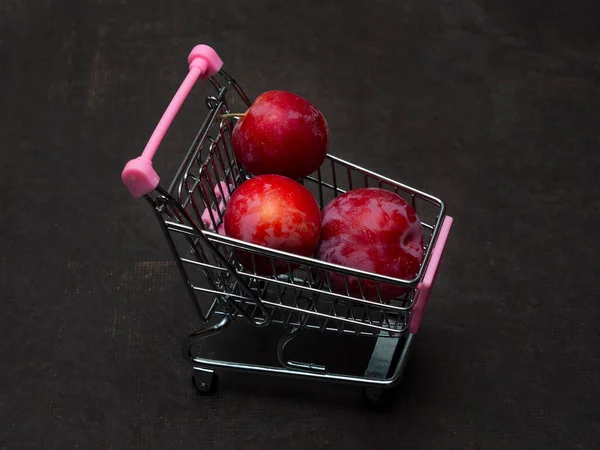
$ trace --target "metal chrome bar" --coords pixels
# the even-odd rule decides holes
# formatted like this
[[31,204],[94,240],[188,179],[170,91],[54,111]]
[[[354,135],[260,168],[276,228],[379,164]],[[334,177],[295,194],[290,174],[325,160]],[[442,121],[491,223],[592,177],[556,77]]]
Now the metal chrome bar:
[[358,376],[309,370],[303,369],[302,370],[269,366],[209,359],[194,357],[191,360],[192,364],[200,366],[195,370],[218,369],[277,376],[285,376],[295,378],[303,378],[334,382],[351,385],[368,386],[383,388],[391,388],[398,382],[406,364],[408,355],[414,339],[414,335],[408,335],[405,341],[399,358],[391,373],[384,377],[372,376]]

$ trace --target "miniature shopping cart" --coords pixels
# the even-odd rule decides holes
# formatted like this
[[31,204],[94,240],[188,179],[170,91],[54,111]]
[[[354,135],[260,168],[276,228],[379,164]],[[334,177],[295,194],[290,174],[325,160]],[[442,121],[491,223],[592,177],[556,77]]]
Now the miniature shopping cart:
[[[232,192],[251,176],[236,160],[229,140],[236,121],[231,106],[236,103],[246,109],[253,103],[239,85],[222,67],[223,62],[212,48],[199,44],[189,54],[189,72],[157,126],[141,156],[128,162],[122,173],[122,180],[134,198],[145,197],[155,212],[202,325],[183,344],[183,357],[192,364],[193,382],[200,392],[208,393],[216,391],[218,379],[215,370],[235,370],[360,385],[368,400],[377,401],[386,389],[394,386],[400,379],[423,315],[453,220],[446,214],[443,200],[328,154],[324,163],[316,172],[300,180],[315,196],[321,208],[338,195],[359,187],[376,187],[388,189],[404,197],[417,210],[424,232],[424,259],[414,279],[404,280],[347,268],[308,257],[303,257],[227,237],[221,231],[224,208]],[[195,354],[195,343],[226,330],[236,320],[257,327],[281,327],[282,335],[275,348],[278,364],[264,365],[205,358]],[[327,366],[290,360],[285,347],[295,337],[311,330],[324,338],[332,333],[373,339],[369,363],[358,374],[338,373],[328,370]],[[198,80],[209,82],[210,93],[204,100],[208,112],[168,187],[162,184],[152,165],[152,158],[183,103]],[[330,288],[331,275],[345,280],[379,286],[389,284],[405,287],[404,294],[390,302],[371,300],[349,289],[344,292]],[[239,264],[236,257],[239,251],[271,261],[272,274]],[[281,272],[282,261],[288,269]]]

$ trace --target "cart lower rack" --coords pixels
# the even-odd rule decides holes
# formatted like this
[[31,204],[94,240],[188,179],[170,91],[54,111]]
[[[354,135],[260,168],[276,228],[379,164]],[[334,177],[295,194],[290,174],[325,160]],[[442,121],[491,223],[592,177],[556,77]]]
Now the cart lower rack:
[[[169,105],[140,157],[129,161],[122,172],[122,180],[134,198],[144,197],[154,210],[172,252],[201,325],[183,344],[183,356],[193,367],[193,382],[200,392],[214,392],[218,381],[215,370],[238,370],[257,373],[330,381],[364,386],[367,399],[377,401],[385,389],[394,386],[400,379],[421,321],[451,227],[453,218],[446,214],[443,200],[328,154],[322,166],[314,173],[300,180],[314,195],[321,209],[338,195],[360,187],[377,187],[387,189],[405,198],[418,212],[424,234],[424,259],[414,280],[402,280],[339,266],[308,257],[303,257],[233,239],[221,232],[224,208],[233,191],[251,177],[236,160],[229,140],[237,119],[231,115],[231,106],[237,102],[247,108],[253,103],[234,79],[222,68],[223,63],[214,50],[206,45],[197,45],[188,56],[189,72]],[[375,342],[368,365],[361,375],[330,372],[325,366],[289,360],[286,354],[286,345],[305,330],[356,336],[371,337]],[[256,327],[279,326],[283,332],[275,350],[279,364],[271,366],[204,358],[195,354],[195,344],[227,329],[236,319]],[[208,81],[214,90],[205,100],[207,112],[202,124],[169,186],[165,188],[152,165],[152,158],[183,103],[198,80]],[[347,290],[344,294],[330,288],[331,275],[347,280],[379,286],[386,284],[402,285],[406,293],[390,302],[368,300]],[[255,257],[267,258],[273,268],[270,274],[240,265],[235,257],[238,251],[245,251]],[[274,270],[283,263],[289,270]]]

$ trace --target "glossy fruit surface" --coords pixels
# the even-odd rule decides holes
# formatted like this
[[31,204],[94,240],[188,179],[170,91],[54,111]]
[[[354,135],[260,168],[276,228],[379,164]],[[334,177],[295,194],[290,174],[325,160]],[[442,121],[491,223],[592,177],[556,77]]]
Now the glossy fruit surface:
[[304,177],[318,169],[325,159],[329,142],[329,132],[327,123],[322,113],[309,101],[291,92],[277,90],[266,92],[258,96],[242,118],[238,120],[232,133],[231,140],[236,158],[251,175],[277,174],[296,179]]
[[[316,254],[317,259],[351,268],[401,279],[410,280],[416,276],[424,256],[422,227],[415,211],[403,198],[393,192],[378,188],[358,188],[339,196],[326,205],[322,212],[321,238]],[[383,283],[379,284],[379,294],[374,281],[362,280],[360,286],[357,277],[348,277],[348,287],[351,296],[361,297],[361,286],[366,299],[379,301],[381,293],[381,300],[386,302],[406,292],[406,287]],[[336,292],[346,294],[346,288],[342,275],[330,273],[330,281]]]
[[[319,241],[321,217],[317,202],[309,190],[296,181],[280,175],[268,174],[251,178],[240,185],[233,193],[225,209],[223,221],[226,235],[247,242],[303,256],[312,256]],[[263,274],[274,273],[269,257],[254,255],[257,272]],[[249,252],[237,251],[237,259],[248,270],[253,270],[252,258]],[[280,273],[288,270],[288,265],[280,260],[276,260],[275,273]]]

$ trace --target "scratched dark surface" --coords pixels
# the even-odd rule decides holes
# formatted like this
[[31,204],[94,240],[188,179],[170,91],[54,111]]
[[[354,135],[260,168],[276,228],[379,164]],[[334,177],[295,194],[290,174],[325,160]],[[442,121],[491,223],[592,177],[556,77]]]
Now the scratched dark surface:
[[[209,1],[2,1],[0,5],[0,232],[0,449],[336,448],[493,449],[600,449],[600,312],[597,264],[599,213],[600,39],[598,13],[593,1],[419,0],[358,2]],[[393,393],[393,407],[380,413],[364,410],[357,389],[223,373],[217,396],[197,397],[189,379],[190,370],[179,354],[181,342],[194,328],[195,320],[163,238],[146,202],[131,200],[118,178],[125,162],[139,152],[185,73],[187,52],[197,43],[212,44],[252,97],[272,87],[293,90],[315,102],[329,119],[334,154],[443,197],[456,220],[435,289],[404,379]],[[187,104],[156,161],[158,173],[170,174],[199,123],[198,105]],[[274,354],[266,335],[236,329],[205,345],[206,356],[219,356],[238,349],[250,358]]]

